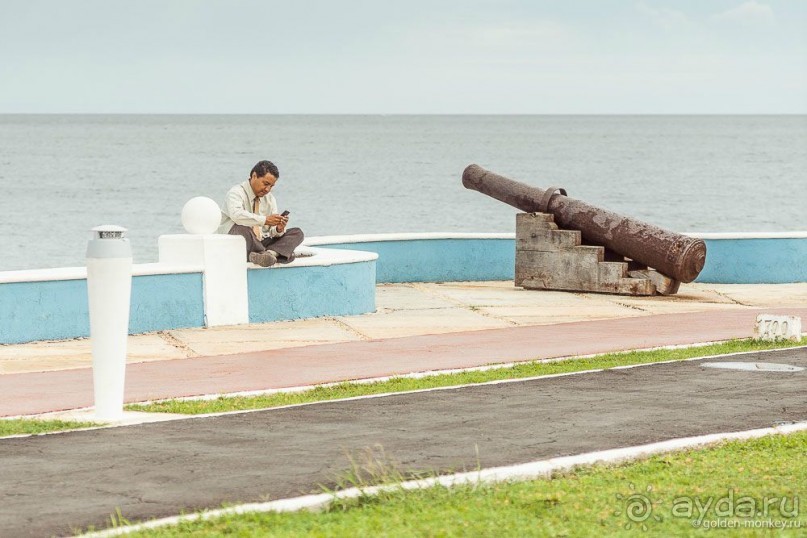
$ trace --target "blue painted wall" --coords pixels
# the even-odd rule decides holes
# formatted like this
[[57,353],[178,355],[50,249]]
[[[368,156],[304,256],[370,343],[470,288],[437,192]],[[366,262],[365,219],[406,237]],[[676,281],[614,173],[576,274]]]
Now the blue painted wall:
[[[19,343],[42,340],[55,340],[89,336],[89,317],[86,279],[76,280],[12,283],[0,284],[0,343]],[[151,331],[187,327],[195,327],[204,325],[204,309],[202,294],[202,273],[133,276],[129,331],[134,334]]]
[[[397,282],[418,282],[511,280],[514,276],[515,239],[429,239],[425,240],[400,240],[330,244],[321,246],[328,248],[371,251],[379,254],[377,273],[378,283]],[[706,265],[695,282],[708,283],[774,283],[807,282],[807,238],[769,238],[759,239],[739,238],[735,239],[705,239],[707,250]]]
[[197,327],[204,326],[203,277],[201,273],[187,273],[183,274],[174,274],[139,276],[133,278],[130,314],[130,333],[139,333],[178,328]]
[[252,323],[337,315],[354,315],[375,311],[376,261],[370,261],[327,266],[313,266],[261,269],[249,269],[247,274],[249,295],[249,318]]
[[375,252],[379,254],[377,262],[377,282],[382,283],[411,282],[431,282],[509,280],[514,278],[515,239],[426,239],[424,240],[402,240],[321,245],[325,248],[332,248]]
[[807,282],[807,238],[770,238],[760,239],[740,238],[738,239],[705,239],[707,250],[706,265],[695,282],[712,283],[776,283]]
[[89,325],[86,280],[64,280],[60,281],[9,283],[0,285],[0,343],[18,343],[41,340],[64,339],[89,335]]

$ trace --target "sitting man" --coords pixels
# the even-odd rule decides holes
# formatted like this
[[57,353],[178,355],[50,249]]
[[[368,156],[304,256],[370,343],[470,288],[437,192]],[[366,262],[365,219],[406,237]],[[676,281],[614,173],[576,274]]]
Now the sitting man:
[[295,259],[294,249],[302,243],[304,235],[301,229],[297,228],[286,229],[288,221],[288,212],[278,215],[278,207],[275,198],[270,192],[279,179],[279,171],[271,161],[262,160],[254,166],[248,180],[232,187],[228,192],[221,210],[222,218],[218,233],[244,236],[246,243],[246,253],[248,261],[264,267],[271,266],[278,262],[287,264]]

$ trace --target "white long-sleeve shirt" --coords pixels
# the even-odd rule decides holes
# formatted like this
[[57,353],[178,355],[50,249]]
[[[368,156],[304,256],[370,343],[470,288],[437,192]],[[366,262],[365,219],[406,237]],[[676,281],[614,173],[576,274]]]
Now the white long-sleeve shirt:
[[227,193],[221,209],[222,216],[218,233],[227,234],[234,224],[252,227],[260,225],[262,232],[262,238],[282,236],[285,232],[278,232],[275,225],[270,227],[265,226],[266,216],[279,213],[277,203],[271,192],[259,199],[258,213],[253,213],[253,206],[256,196],[248,180],[240,184],[233,186]]

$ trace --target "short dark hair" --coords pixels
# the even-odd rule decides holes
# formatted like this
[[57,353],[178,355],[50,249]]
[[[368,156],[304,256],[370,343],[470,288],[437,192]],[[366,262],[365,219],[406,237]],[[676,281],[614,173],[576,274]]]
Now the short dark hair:
[[267,160],[262,160],[257,163],[252,169],[250,173],[250,177],[252,177],[252,173],[254,173],[259,177],[264,177],[268,173],[272,174],[278,180],[280,176],[277,166],[271,162]]

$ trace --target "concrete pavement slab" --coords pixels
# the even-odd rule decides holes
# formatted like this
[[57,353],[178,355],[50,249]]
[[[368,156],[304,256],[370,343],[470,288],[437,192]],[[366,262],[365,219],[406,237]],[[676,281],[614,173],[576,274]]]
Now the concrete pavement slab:
[[338,318],[346,325],[363,334],[373,339],[392,338],[429,334],[440,334],[474,330],[481,330],[508,327],[514,324],[507,321],[486,316],[471,309],[455,307],[451,308],[427,309],[417,310],[413,309],[350,317],[342,317]]
[[439,297],[443,297],[452,301],[457,305],[464,305],[469,307],[498,306],[515,306],[541,308],[556,306],[590,306],[606,301],[602,294],[585,294],[569,292],[538,290],[526,290],[522,288],[515,287],[512,282],[469,282],[467,283],[448,283],[438,284],[422,283],[416,284],[418,288]]
[[479,307],[480,311],[494,317],[507,320],[520,325],[543,325],[593,320],[622,318],[648,315],[648,313],[638,309],[616,304],[598,304],[583,308],[571,306],[553,306],[538,310],[533,307],[507,306],[495,307]]
[[456,307],[455,303],[429,293],[422,289],[411,284],[383,284],[376,287],[376,304],[378,311],[383,311],[387,310],[391,311],[413,309],[418,310],[438,308],[445,308]]
[[[709,304],[713,303],[722,304],[729,304],[736,303],[731,298],[724,295],[711,288],[695,284],[682,284],[678,293],[667,296],[652,296],[647,298],[656,301],[661,301],[694,303],[702,303]],[[638,297],[626,297],[631,299],[635,299]]]
[[[0,374],[33,372],[88,367],[92,363],[91,340],[86,338],[73,340],[59,341],[33,342],[27,344],[0,346]],[[152,333],[149,334],[129,336],[127,343],[127,362],[131,364],[153,360],[170,360],[188,357],[187,353],[173,345],[160,334]]]
[[[703,368],[698,360],[522,381],[380,397],[108,429],[0,440],[0,459],[5,467],[0,487],[0,536],[48,536],[90,526],[105,527],[117,509],[132,522],[232,503],[263,501],[324,491],[346,477],[353,460],[364,464],[363,454],[381,455],[372,447],[383,447],[384,461],[405,474],[428,471],[442,473],[494,467],[712,433],[748,430],[807,419],[807,404],[803,393],[807,371],[788,373]],[[744,355],[742,360],[807,366],[807,350],[802,349]],[[741,360],[733,356],[708,362]]]
[[245,352],[318,344],[362,340],[362,335],[358,334],[333,318],[316,318],[310,319],[269,323],[219,327],[200,329],[172,330],[170,334],[200,355],[219,355],[233,352],[233,347],[237,342],[238,350]]
[[606,300],[612,304],[617,304],[651,313],[695,312],[711,310],[715,308],[728,308],[740,305],[735,301],[710,289],[701,288],[689,285],[681,286],[681,291],[675,295],[665,296],[635,297],[630,296],[608,295]]
[[616,304],[633,309],[646,315],[679,313],[719,311],[736,309],[740,310],[752,308],[734,303],[695,303],[684,301],[635,301],[627,298],[626,300],[614,301]]
[[691,285],[696,289],[702,288],[711,290],[738,303],[750,306],[764,306],[768,305],[789,306],[803,306],[807,304],[807,283],[792,283],[788,284],[701,284]]

